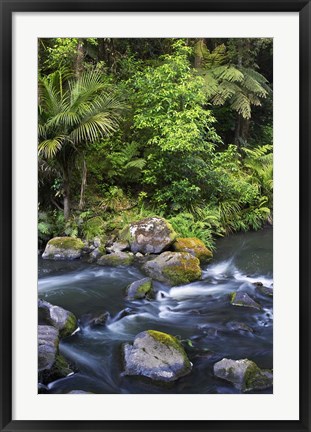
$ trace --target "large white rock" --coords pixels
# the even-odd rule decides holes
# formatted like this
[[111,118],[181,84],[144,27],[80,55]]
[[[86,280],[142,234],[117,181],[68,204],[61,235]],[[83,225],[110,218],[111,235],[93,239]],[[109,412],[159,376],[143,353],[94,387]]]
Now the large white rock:
[[82,251],[85,246],[81,239],[70,237],[55,237],[50,240],[47,244],[44,252],[42,255],[42,259],[59,260],[72,260],[80,258],[82,254]]
[[132,223],[123,230],[120,235],[121,239],[129,241],[130,248],[133,253],[139,252],[145,254],[158,254],[170,247],[176,238],[176,234],[172,227],[164,218],[154,217],[149,217]]
[[192,366],[180,342],[174,337],[168,334],[152,330],[148,330],[137,335],[132,345],[128,344],[124,344],[124,360],[125,368],[124,375],[144,376],[157,381],[174,381],[180,377],[190,373]]

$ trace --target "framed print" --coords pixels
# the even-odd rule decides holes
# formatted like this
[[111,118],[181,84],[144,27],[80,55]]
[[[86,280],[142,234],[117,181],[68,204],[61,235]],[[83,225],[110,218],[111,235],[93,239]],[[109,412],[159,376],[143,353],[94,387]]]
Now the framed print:
[[255,430],[310,430],[309,208],[310,80],[310,1],[251,1],[153,2],[56,2],[1,1],[1,8],[1,386],[1,430]]

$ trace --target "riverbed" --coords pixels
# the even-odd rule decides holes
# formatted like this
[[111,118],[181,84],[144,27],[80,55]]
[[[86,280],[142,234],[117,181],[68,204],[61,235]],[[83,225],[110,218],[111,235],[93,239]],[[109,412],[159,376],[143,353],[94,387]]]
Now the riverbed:
[[[39,257],[39,270],[38,293],[39,297],[72,312],[80,319],[86,314],[100,314],[107,311],[110,315],[106,325],[95,328],[86,327],[60,342],[60,352],[77,367],[75,374],[48,384],[49,393],[67,393],[72,390],[83,390],[87,392],[104,394],[119,393],[179,393],[183,394],[226,393],[239,393],[231,384],[213,376],[213,364],[225,357],[235,359],[247,358],[254,361],[262,368],[273,368],[273,298],[261,293],[255,282],[260,282],[267,287],[273,288],[273,231],[270,226],[260,231],[235,234],[218,240],[216,252],[212,261],[203,266],[202,280],[178,287],[170,287],[158,282],[154,282],[155,299],[130,301],[125,300],[125,288],[132,282],[145,277],[138,267],[103,267],[78,261],[67,262],[43,260]],[[134,377],[122,376],[122,344],[133,340],[138,333],[150,329],[163,331],[178,337],[182,341],[193,367],[190,374],[164,386]],[[246,292],[263,307],[259,310],[235,306],[230,303],[230,294],[237,291]],[[271,393],[273,389],[269,389],[253,393]]]

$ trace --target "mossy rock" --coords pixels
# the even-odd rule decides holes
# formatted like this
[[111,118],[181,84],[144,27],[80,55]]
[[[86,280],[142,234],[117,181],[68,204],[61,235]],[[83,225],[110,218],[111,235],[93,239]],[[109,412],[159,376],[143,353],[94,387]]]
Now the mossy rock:
[[38,371],[40,372],[46,370],[50,370],[55,362],[58,352],[59,340],[59,331],[52,326],[48,325],[39,325],[38,328]]
[[38,325],[38,374],[39,382],[43,384],[47,384],[56,380],[64,377],[73,372],[72,368],[63,356],[59,352],[59,331],[55,327],[46,325]]
[[246,307],[255,309],[260,310],[262,309],[261,305],[251,298],[246,292],[238,291],[236,292],[231,293],[230,297],[230,301],[232,305],[242,307]]
[[213,256],[212,252],[208,249],[200,239],[194,237],[192,238],[177,238],[172,247],[173,250],[177,252],[187,252],[194,256],[200,260],[200,262],[205,262],[210,260]]
[[131,301],[132,300],[137,300],[147,298],[151,298],[152,294],[152,290],[153,286],[151,278],[145,278],[134,282],[127,287],[126,294],[127,299]]
[[85,245],[81,239],[72,237],[55,237],[50,240],[47,244],[44,252],[42,255],[42,259],[59,260],[72,260],[80,258],[82,254],[83,249]]
[[154,330],[147,330],[137,335],[134,340],[133,345],[129,344],[125,344],[123,348],[124,352],[124,364],[125,368],[124,375],[132,375],[145,377],[155,381],[169,382],[177,380],[180,377],[191,373],[192,366],[182,345],[175,337],[169,334]]
[[121,266],[128,266],[132,264],[134,260],[134,256],[124,252],[119,252],[117,253],[113,253],[105,255],[101,257],[97,260],[97,264],[103,266],[110,266],[114,267]]
[[39,324],[45,324],[54,326],[59,332],[60,337],[63,338],[69,336],[76,330],[77,326],[77,320],[73,313],[59,306],[53,305],[48,302],[39,299],[38,302]]
[[125,227],[119,234],[119,239],[122,241],[128,242],[130,246],[130,250],[134,253],[139,252],[145,254],[158,254],[167,249],[173,244],[177,236],[173,228],[168,221],[160,217],[149,217],[136,222],[134,222]]
[[262,285],[263,286],[258,286],[256,287],[256,291],[260,293],[262,295],[270,297],[273,297],[273,288],[264,286]]
[[164,252],[154,259],[148,262],[143,266],[143,270],[147,273],[147,275],[156,280],[172,285],[180,285],[189,283],[201,279],[202,272],[199,259],[188,253],[184,252]]
[[273,383],[273,375],[272,370],[264,369],[260,369],[256,363],[248,359],[234,360],[225,358],[214,364],[214,374],[219,378],[223,379],[232,383],[235,387],[243,392],[254,390],[263,390],[271,387]]

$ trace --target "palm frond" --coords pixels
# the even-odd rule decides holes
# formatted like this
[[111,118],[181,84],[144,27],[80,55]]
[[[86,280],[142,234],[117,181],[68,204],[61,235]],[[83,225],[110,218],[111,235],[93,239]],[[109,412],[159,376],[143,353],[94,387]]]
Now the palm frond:
[[51,139],[45,140],[39,143],[38,147],[38,151],[39,155],[41,155],[49,159],[55,156],[57,152],[61,149],[65,139],[66,139],[66,136],[62,135],[58,136]]

